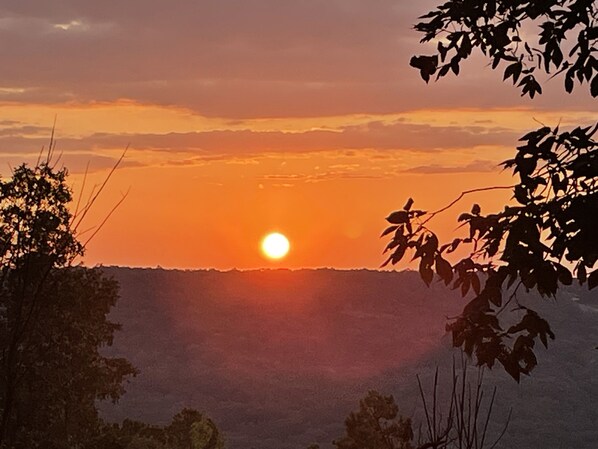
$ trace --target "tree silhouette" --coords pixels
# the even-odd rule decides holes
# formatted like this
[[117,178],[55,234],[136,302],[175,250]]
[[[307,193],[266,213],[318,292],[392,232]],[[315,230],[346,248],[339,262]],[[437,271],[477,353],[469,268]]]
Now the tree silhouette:
[[78,241],[71,225],[73,218],[67,206],[73,197],[66,183],[66,169],[56,170],[51,164],[51,150],[47,160],[32,167],[23,164],[14,170],[11,178],[0,180],[0,347],[0,447],[35,447],[42,443],[52,447],[74,447],[84,441],[99,424],[95,404],[96,399],[117,399],[123,391],[121,382],[136,371],[126,360],[103,357],[98,348],[112,343],[113,333],[119,326],[108,321],[106,316],[118,297],[118,286],[98,270],[71,266],[74,259],[83,253],[83,246]]
[[[423,413],[422,423],[417,426],[417,445],[413,447],[414,435],[411,418],[400,417],[393,396],[384,396],[373,390],[369,391],[365,398],[361,400],[359,410],[350,414],[345,421],[346,436],[332,443],[339,449],[475,449],[494,448],[504,435],[510,420],[510,411],[501,432],[493,428],[494,421],[493,410],[497,394],[497,387],[493,388],[489,396],[484,385],[484,368],[478,368],[476,378],[470,379],[470,368],[463,357],[459,366],[453,361],[448,399],[441,405],[438,367],[435,372],[431,394],[425,394],[419,374],[417,379]],[[318,449],[318,445],[314,444],[308,447]]]
[[397,406],[392,396],[384,396],[372,389],[360,403],[359,411],[351,413],[345,421],[346,431],[346,436],[333,442],[337,449],[412,449],[411,443],[413,435],[410,419],[399,416]]
[[82,446],[86,449],[214,449],[222,449],[224,445],[224,440],[221,432],[210,418],[196,410],[188,408],[184,408],[172,418],[171,422],[166,426],[149,425],[145,423],[127,419],[123,421],[121,425],[115,424],[105,425],[101,431],[94,439]]
[[[523,136],[514,157],[501,164],[519,178],[511,188],[515,204],[506,206],[501,212],[484,215],[477,204],[457,219],[470,231],[447,244],[441,244],[436,234],[427,226],[430,220],[453,205],[468,193],[499,188],[493,187],[468,190],[446,207],[434,212],[413,209],[413,200],[409,199],[402,209],[386,217],[391,226],[382,233],[392,238],[386,249],[390,254],[384,265],[398,263],[408,251],[413,251],[413,259],[419,261],[419,273],[428,286],[436,276],[446,284],[460,290],[463,296],[474,293],[461,314],[446,325],[452,334],[454,346],[463,348],[468,355],[474,355],[478,365],[493,367],[497,360],[515,380],[519,381],[521,374],[529,374],[537,364],[534,347],[538,339],[545,347],[554,336],[548,323],[535,311],[525,306],[518,293],[523,289],[537,292],[544,297],[554,297],[561,285],[569,285],[576,279],[591,289],[598,285],[598,271],[594,268],[598,257],[598,146],[593,137],[598,129],[598,125],[565,131],[544,126]],[[452,71],[458,75],[460,64],[477,48],[492,61],[493,69],[507,61],[504,78],[511,78],[530,98],[542,90],[534,74],[539,71],[565,76],[565,90],[570,93],[575,83],[589,83],[591,96],[598,96],[598,60],[595,56],[598,37],[597,4],[592,0],[562,1],[496,1],[450,0],[425,16],[414,28],[424,34],[423,43],[443,35],[445,43],[439,40],[436,55],[413,57],[411,61],[426,82],[435,74],[440,78]],[[466,247],[468,255],[452,264],[447,258],[460,247]],[[520,30],[538,23],[540,28],[536,43],[530,41],[534,36]],[[577,42],[566,53],[563,43],[573,33]]]
[[165,430],[169,449],[222,449],[224,445],[224,440],[219,430],[212,420],[196,410],[185,408],[174,416],[171,423]]
[[[427,83],[435,73],[437,79],[446,75],[451,71],[457,76],[460,71],[460,63],[470,57],[476,47],[491,61],[493,70],[505,64],[504,79],[509,79],[521,89],[523,95],[535,96],[542,93],[542,88],[536,77],[537,72],[552,73],[551,77],[564,76],[564,87],[567,92],[572,92],[575,84],[587,83],[593,97],[598,96],[598,60],[595,56],[598,37],[598,7],[594,0],[450,0],[420,18],[425,20],[416,24],[415,29],[424,34],[421,42],[428,42],[438,38],[437,53],[433,55],[414,56],[409,63],[419,70],[422,77]],[[537,35],[529,31],[534,24],[541,29]],[[564,46],[566,40],[574,43],[569,49]]]

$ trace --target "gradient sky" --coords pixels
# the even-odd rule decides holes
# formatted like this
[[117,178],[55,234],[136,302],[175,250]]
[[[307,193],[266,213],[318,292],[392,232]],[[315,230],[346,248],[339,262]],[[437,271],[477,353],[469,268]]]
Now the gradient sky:
[[[16,163],[35,160],[41,147],[47,144],[56,117],[57,149],[70,172],[72,185],[78,197],[86,165],[90,165],[83,202],[129,144],[130,150],[81,230],[84,242],[126,190],[127,198],[88,246],[85,264],[210,268],[303,267],[376,268],[382,261],[384,217],[412,195],[424,210],[441,207],[467,188],[511,182],[495,165],[510,155],[518,137],[542,122],[550,126],[594,123],[596,108],[588,94],[564,95],[560,79],[544,84],[545,95],[532,101],[523,97],[479,56],[462,67],[461,75],[426,86],[408,63],[411,55],[427,51],[410,26],[436,2],[410,2],[398,0],[266,0],[88,1],[4,0],[0,7],[0,171],[5,177]],[[265,260],[258,250],[261,237],[270,230],[287,234],[292,247],[288,257],[276,263]],[[436,223],[445,236],[455,229],[455,216],[473,201],[485,201],[489,208],[498,208],[509,196],[499,193],[466,200]]]

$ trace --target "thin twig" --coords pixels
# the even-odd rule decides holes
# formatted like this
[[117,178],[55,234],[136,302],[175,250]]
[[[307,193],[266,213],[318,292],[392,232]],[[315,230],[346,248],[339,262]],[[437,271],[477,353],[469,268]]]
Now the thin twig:
[[97,234],[100,231],[111,216],[118,208],[124,201],[130,192],[130,188],[123,194],[121,198],[113,207],[98,226],[96,230],[92,234],[83,245],[84,250],[89,243]]
[[437,409],[437,397],[438,375],[438,367],[436,367],[434,380],[433,399],[433,408],[432,417],[433,427],[434,441],[436,441],[438,436],[437,433],[437,425],[436,421]]
[[55,137],[55,132],[57,119],[57,115],[55,115],[51,133],[50,139],[47,156],[46,161],[46,165],[50,166],[49,165],[51,160],[52,160],[53,156]]
[[430,213],[427,219],[420,224],[420,228],[422,228],[435,216],[449,209],[457,203],[467,195],[469,194],[481,192],[486,191],[511,189],[515,187],[515,185],[510,185],[508,186],[495,186],[479,188],[472,189],[461,192],[459,196],[446,206],[442,208]]
[[492,446],[491,445],[490,449],[494,449],[496,446],[502,439],[506,433],[507,429],[509,425],[512,414],[512,408],[511,408],[508,415],[505,425],[503,429]]
[[85,207],[80,217],[74,226],[74,231],[76,231],[91,208],[109,181],[116,170],[123,160],[129,148],[128,144],[120,157],[113,166],[96,193],[88,202]]
[[432,427],[427,407],[427,403],[425,397],[425,396],[419,375],[416,376],[418,382],[418,386],[423,405],[427,423],[428,431],[428,435],[430,439],[430,441],[433,441],[432,431]]
[[83,178],[80,193],[77,202],[76,207],[71,220],[73,222],[76,218],[78,214],[81,200],[82,199],[85,187],[89,169],[90,162],[88,159],[86,166],[86,167]]
[[488,426],[491,418],[493,408],[496,395],[497,387],[495,386],[493,390],[493,393],[490,402],[489,407],[484,426],[482,433],[481,447],[483,447],[486,438]]
[[512,301],[516,296],[518,290],[523,283],[521,279],[516,286],[514,290],[508,299],[505,303],[496,313],[497,316],[501,314]]
[[80,237],[92,231],[97,228],[97,225],[95,225],[91,227],[86,229],[85,230],[78,233],[77,236]]
[[39,167],[44,150],[44,146],[42,146],[38,155],[38,157],[36,163],[36,167]]

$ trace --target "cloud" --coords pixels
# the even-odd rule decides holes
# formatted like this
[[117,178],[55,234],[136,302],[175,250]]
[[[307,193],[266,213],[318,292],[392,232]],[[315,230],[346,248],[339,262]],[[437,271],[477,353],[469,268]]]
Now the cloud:
[[[82,154],[63,154],[60,161],[60,164],[68,169],[69,173],[75,173],[79,174],[87,172],[90,173],[112,169],[118,161],[118,158],[114,157],[95,155],[90,156],[89,154],[84,153]],[[119,165],[119,168],[126,168],[141,167],[145,165],[139,161],[125,158]]]
[[[3,37],[15,46],[10,52],[3,47],[2,52],[7,56],[29,49],[29,57],[14,70],[2,75],[6,80],[34,64],[45,63],[46,70],[25,73],[27,80],[49,80],[59,75],[60,80],[78,80],[84,83],[107,83],[231,79],[303,81],[317,82],[368,79],[372,77],[366,63],[381,62],[387,48],[397,47],[396,38],[408,33],[409,24],[405,10],[398,11],[393,0],[379,0],[374,5],[363,0],[345,0],[341,1],[309,0],[301,2],[273,0],[221,1],[180,1],[175,4],[165,1],[130,1],[120,4],[105,2],[100,6],[92,6],[90,2],[67,1],[65,6],[53,10],[42,0],[0,6],[0,11],[7,25],[0,27]],[[64,32],[65,24],[78,24],[82,30],[76,34]],[[55,57],[60,54],[69,56],[56,61]],[[385,70],[376,70],[377,76],[384,75]],[[100,28],[105,33],[93,33]],[[370,51],[380,46],[380,51]]]
[[265,175],[259,178],[260,179],[266,181],[273,181],[275,186],[293,186],[295,182],[315,183],[335,179],[379,179],[390,176],[386,175],[369,173],[356,173],[345,170],[331,170],[329,171],[318,172],[311,174],[307,174],[303,173],[299,174],[275,174]]
[[[436,2],[398,2],[394,0],[244,0],[207,0],[99,2],[63,1],[58,5],[44,0],[5,1],[0,7],[0,60],[4,61],[0,75],[0,101],[46,103],[111,101],[129,99],[146,104],[175,105],[189,108],[203,115],[229,118],[314,116],[365,113],[389,113],[425,107],[469,106],[473,107],[508,106],[522,103],[518,90],[501,82],[500,75],[484,67],[487,62],[480,58],[468,63],[461,75],[427,87],[408,65],[410,55],[425,52],[411,26],[419,16],[433,6]],[[593,107],[593,102],[585,95],[562,96],[562,86],[555,82],[533,106],[542,108]]]
[[20,124],[20,122],[10,121],[5,121],[6,125],[0,124],[0,136],[22,137],[34,135],[37,136],[44,136],[44,139],[51,135],[52,129],[51,127],[38,126],[32,125],[28,125]]
[[[220,130],[200,132],[156,134],[139,134],[125,135],[100,133],[80,138],[58,138],[58,148],[65,151],[89,151],[105,149],[122,149],[129,145],[135,149],[171,153],[195,153],[196,157],[210,158],[220,155],[246,155],[285,152],[303,153],[317,151],[374,149],[375,150],[419,150],[426,151],[494,145],[513,145],[517,140],[518,134],[507,129],[496,127],[486,128],[479,126],[437,126],[407,123],[400,121],[389,123],[375,121],[360,125],[350,125],[330,130],[319,129],[301,132],[234,130]],[[0,151],[17,151],[23,153],[37,151],[47,143],[47,138],[28,138],[10,134],[5,136],[0,135]]]
[[436,164],[432,164],[423,166],[419,166],[404,170],[405,173],[428,174],[443,174],[458,173],[495,172],[499,169],[498,162],[486,160],[476,160],[463,166],[448,166]]
[[[154,134],[125,134],[98,133],[79,138],[57,138],[57,152],[63,154],[62,161],[72,172],[79,173],[85,170],[87,163],[91,160],[90,170],[97,171],[112,167],[123,149],[130,144],[130,150],[123,166],[133,167],[150,166],[202,166],[215,163],[251,165],[265,164],[258,177],[264,181],[284,183],[301,182],[317,182],[330,179],[367,179],[394,177],[401,173],[444,173],[491,172],[496,170],[496,162],[485,159],[461,165],[448,162],[460,157],[470,157],[473,151],[499,151],[516,145],[519,133],[504,127],[477,124],[472,126],[416,124],[400,118],[387,122],[376,120],[356,125],[338,125],[334,128],[291,132],[286,131],[220,130],[197,132]],[[42,147],[48,145],[48,138],[24,133],[28,128],[18,123],[11,123],[6,126],[7,133],[0,132],[0,153],[5,155],[3,159],[14,165],[23,160],[33,162]],[[295,165],[290,173],[267,173],[270,168],[269,157],[309,157],[318,152],[324,157],[322,170],[304,170],[305,165]],[[45,130],[33,126],[31,131],[38,131],[42,136]]]
[[[58,167],[66,167],[71,174],[92,173],[110,169],[117,163],[118,158],[106,156],[89,154],[90,153],[69,153],[57,155],[55,161]],[[5,175],[13,168],[24,163],[31,166],[37,163],[39,155],[39,150],[37,154],[18,155],[8,155],[4,154],[0,155],[0,175]],[[144,165],[140,161],[129,159],[124,159],[118,167],[123,168],[140,167]]]

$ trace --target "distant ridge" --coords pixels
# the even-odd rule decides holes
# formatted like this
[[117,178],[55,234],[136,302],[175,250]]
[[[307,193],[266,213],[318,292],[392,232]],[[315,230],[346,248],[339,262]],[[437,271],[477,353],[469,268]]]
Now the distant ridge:
[[[163,423],[184,405],[206,411],[222,428],[232,449],[250,448],[279,449],[304,448],[314,441],[327,448],[332,440],[342,434],[343,420],[369,388],[394,394],[404,415],[418,414],[415,373],[427,375],[438,365],[448,368],[453,354],[444,331],[445,317],[459,312],[465,302],[458,296],[437,283],[427,288],[414,271],[338,270],[327,268],[300,270],[168,270],[156,268],[103,267],[121,283],[121,298],[112,318],[124,325],[109,352],[127,357],[142,371],[128,386],[126,395],[117,406],[103,404],[104,417],[117,421],[126,417]],[[556,304],[541,307],[558,337],[548,351],[539,350],[540,367],[519,386],[498,371],[490,372],[490,380],[500,386],[498,417],[512,405],[514,418],[501,447],[557,449],[561,447],[594,448],[598,437],[598,409],[593,399],[598,397],[598,339],[596,294],[574,287],[563,294]],[[542,300],[533,297],[531,305]]]

